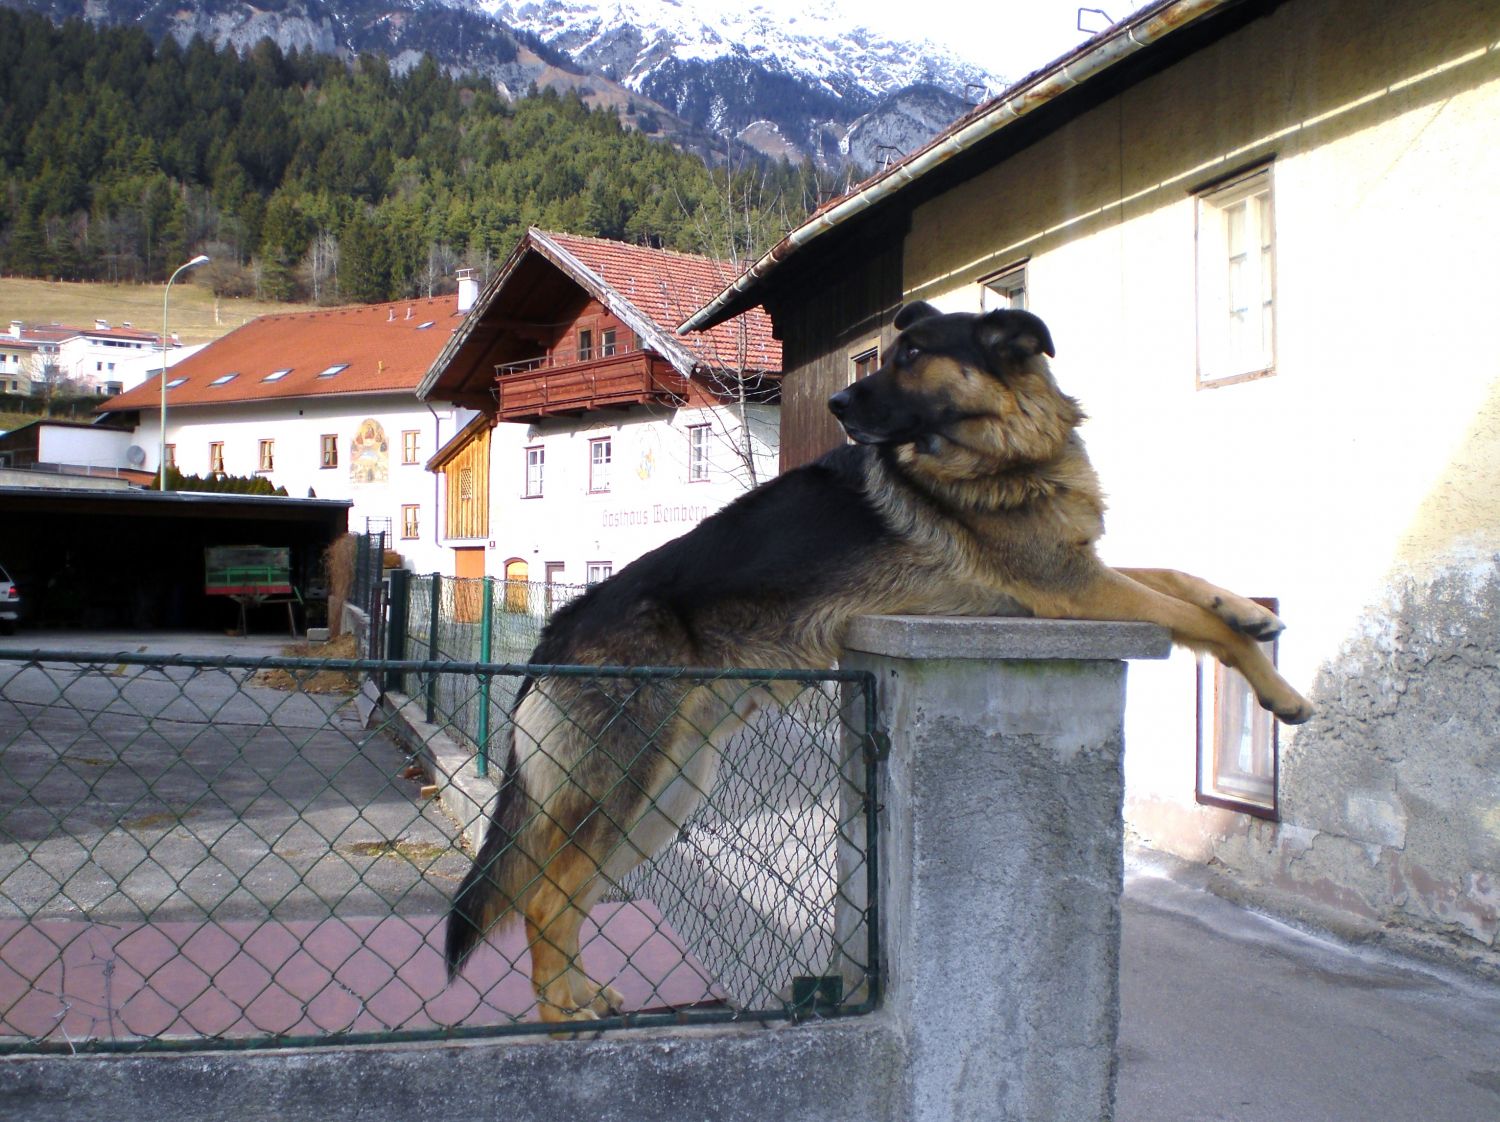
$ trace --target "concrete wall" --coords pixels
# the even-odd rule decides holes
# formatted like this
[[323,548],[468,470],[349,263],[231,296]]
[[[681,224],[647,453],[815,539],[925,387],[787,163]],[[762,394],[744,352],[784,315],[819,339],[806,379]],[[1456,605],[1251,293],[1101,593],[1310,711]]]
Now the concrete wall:
[[[883,1000],[873,1013],[835,1021],[613,1032],[594,1037],[176,1055],[0,1057],[0,1114],[7,1118],[132,1122],[219,1119],[505,1118],[523,1122],[584,1118],[624,1122],[785,1119],[789,1122],[1107,1122],[1113,1116],[1117,1038],[1124,659],[1161,657],[1168,639],[1162,629],[1140,624],[889,618],[859,620],[841,662],[872,673],[890,752],[879,765],[879,905],[884,975]],[[839,930],[865,921],[864,875],[855,875],[840,899]],[[863,767],[864,706],[848,711],[850,746]],[[469,821],[487,794],[472,787],[457,816]],[[412,733],[433,738],[410,704],[402,716]]]
[[[1195,804],[1195,662],[1184,654],[1134,675],[1129,712],[1128,821],[1145,841],[1199,861],[1214,861],[1295,907],[1386,925],[1493,961],[1500,929],[1500,743],[1492,726],[1500,684],[1495,625],[1500,551],[1500,365],[1488,325],[1500,214],[1482,185],[1500,181],[1500,69],[1494,3],[1448,0],[1416,8],[1376,0],[1292,1],[1089,112],[1015,157],[918,208],[906,246],[906,292],[952,310],[979,308],[979,277],[1029,256],[1029,306],[1049,323],[1058,347],[1057,377],[1092,416],[1083,432],[1112,501],[1104,555],[1117,564],[1170,564],[1252,595],[1278,596],[1289,628],[1279,647],[1282,670],[1322,707],[1312,724],[1282,733],[1281,824]],[[1266,379],[1195,390],[1194,190],[1260,159],[1273,159],[1276,242],[1276,373]]]

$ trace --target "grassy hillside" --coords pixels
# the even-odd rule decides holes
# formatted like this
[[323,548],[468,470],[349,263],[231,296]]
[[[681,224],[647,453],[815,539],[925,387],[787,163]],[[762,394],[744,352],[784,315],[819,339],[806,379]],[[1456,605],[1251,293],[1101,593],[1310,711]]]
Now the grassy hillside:
[[[0,331],[14,319],[30,324],[58,323],[88,327],[98,318],[118,327],[127,321],[140,330],[160,332],[162,327],[164,285],[125,285],[44,281],[0,276]],[[184,344],[210,342],[262,314],[307,310],[310,306],[230,298],[217,298],[206,288],[192,284],[188,273],[172,286],[167,330],[180,336]]]

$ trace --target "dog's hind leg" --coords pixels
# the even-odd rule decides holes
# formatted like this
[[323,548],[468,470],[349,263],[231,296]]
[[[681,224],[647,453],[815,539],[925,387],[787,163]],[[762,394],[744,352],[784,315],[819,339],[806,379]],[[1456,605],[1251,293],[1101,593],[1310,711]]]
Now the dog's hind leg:
[[575,844],[567,843],[553,856],[526,895],[522,908],[531,959],[533,987],[536,993],[541,1021],[550,1022],[597,1019],[599,1012],[592,1006],[603,988],[588,980],[594,991],[585,1001],[575,990],[575,974],[587,979],[580,964],[580,934],[587,908],[599,894],[593,887],[599,868]]
[[1177,570],[1153,568],[1121,568],[1116,571],[1154,590],[1197,606],[1213,613],[1235,630],[1261,642],[1276,638],[1286,626],[1273,612],[1254,601],[1214,585],[1203,579]]

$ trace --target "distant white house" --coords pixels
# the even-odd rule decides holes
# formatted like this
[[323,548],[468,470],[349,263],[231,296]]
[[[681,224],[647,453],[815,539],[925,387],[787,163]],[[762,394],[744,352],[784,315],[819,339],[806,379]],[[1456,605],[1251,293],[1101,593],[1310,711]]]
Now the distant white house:
[[113,325],[99,318],[88,328],[56,324],[30,324],[13,318],[0,348],[0,391],[37,393],[49,385],[71,388],[74,392],[113,395],[140,382],[149,363],[160,366],[160,335],[136,329],[131,323]]

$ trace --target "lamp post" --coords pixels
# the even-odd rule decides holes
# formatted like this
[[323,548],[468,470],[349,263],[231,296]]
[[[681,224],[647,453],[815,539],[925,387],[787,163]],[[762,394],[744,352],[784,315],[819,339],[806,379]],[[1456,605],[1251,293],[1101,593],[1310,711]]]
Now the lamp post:
[[163,327],[161,341],[160,404],[159,490],[164,493],[166,489],[166,476],[167,464],[166,460],[167,432],[166,428],[167,394],[168,301],[171,285],[183,271],[208,263],[209,256],[200,254],[177,268],[169,277],[163,297]]

